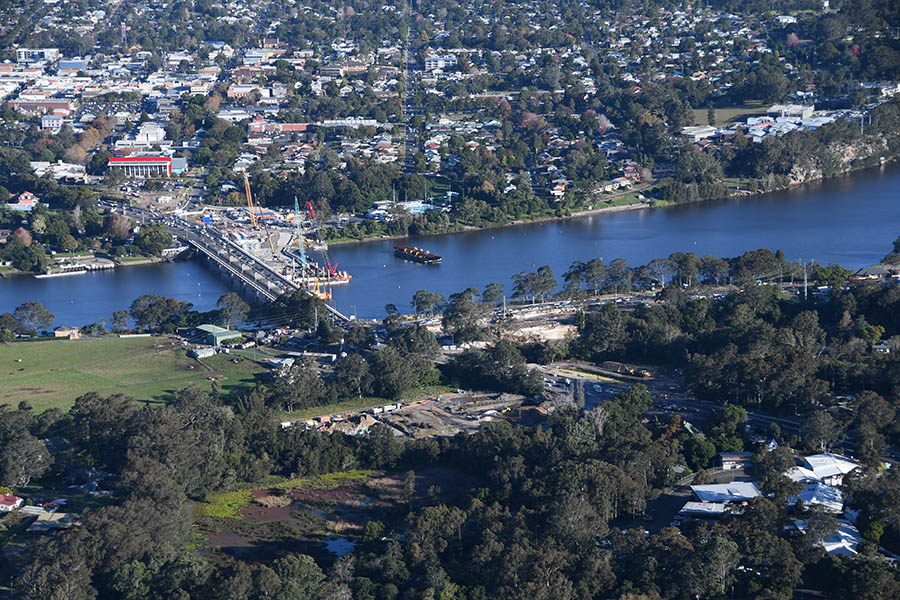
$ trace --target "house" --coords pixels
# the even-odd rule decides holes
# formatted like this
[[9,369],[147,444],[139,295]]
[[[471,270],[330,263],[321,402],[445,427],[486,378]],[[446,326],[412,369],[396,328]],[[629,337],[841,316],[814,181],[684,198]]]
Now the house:
[[70,326],[60,326],[54,329],[54,337],[58,338],[79,339],[80,337],[80,332],[79,328]]
[[54,135],[59,133],[64,123],[64,118],[60,115],[43,115],[41,119],[41,128],[48,131]]
[[0,512],[10,512],[19,509],[24,504],[24,500],[22,498],[9,494],[2,494],[0,497]]
[[720,461],[723,470],[730,470],[745,469],[752,466],[752,458],[753,454],[749,452],[733,452],[729,453],[720,453]]
[[35,206],[39,203],[40,199],[29,191],[25,191],[11,197],[6,207],[17,212],[31,212]]
[[762,495],[755,482],[731,482],[731,483],[700,485],[694,485],[690,487],[694,493],[701,502],[726,503],[730,503],[734,502],[739,503],[746,502]]

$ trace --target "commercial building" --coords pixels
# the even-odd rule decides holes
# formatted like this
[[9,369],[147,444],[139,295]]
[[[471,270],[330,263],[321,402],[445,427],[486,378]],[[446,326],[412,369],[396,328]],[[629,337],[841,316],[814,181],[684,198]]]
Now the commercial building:
[[457,65],[457,59],[455,55],[430,55],[425,57],[424,66],[426,71],[430,71],[443,70],[449,68],[455,68]]
[[805,468],[812,472],[817,480],[827,485],[836,486],[841,485],[844,476],[859,467],[859,463],[841,455],[826,453],[804,457],[803,462]]
[[53,61],[59,58],[59,50],[56,48],[20,48],[16,50],[16,57],[18,62],[30,62],[42,60]]
[[137,156],[119,157],[110,157],[106,167],[120,169],[124,172],[126,176],[135,177],[170,176],[172,173],[172,158],[167,156],[147,156],[135,155]]
[[70,100],[56,99],[26,99],[20,98],[7,102],[10,108],[29,115],[33,115],[51,113],[55,111],[63,111],[70,112],[74,109],[74,105]]
[[718,503],[745,502],[761,496],[760,490],[755,483],[749,482],[734,482],[730,483],[701,485],[690,486],[693,492],[701,502]]

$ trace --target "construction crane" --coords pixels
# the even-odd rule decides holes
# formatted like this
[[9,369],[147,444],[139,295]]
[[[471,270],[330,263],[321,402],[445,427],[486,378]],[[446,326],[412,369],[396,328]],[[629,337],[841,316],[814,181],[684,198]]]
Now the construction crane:
[[[331,291],[331,278],[337,275],[337,263],[331,265],[328,253],[327,245],[322,243],[321,234],[322,224],[316,215],[315,210],[311,202],[307,201],[305,205],[311,219],[316,225],[316,239],[323,248],[323,252],[325,263],[325,288],[321,293],[321,298],[330,300],[332,296]],[[319,285],[319,281],[317,276],[315,285],[315,289],[318,296]]]
[[258,225],[252,200],[249,178],[246,171],[243,172],[246,201],[248,208],[251,224],[253,228],[257,228]]
[[301,266],[304,271],[307,269],[308,265],[302,234],[302,220],[300,214],[299,205],[297,197],[295,195],[294,202],[294,207],[298,242]]
[[[259,223],[255,213],[255,208],[253,204],[249,179],[246,170],[243,173],[244,184],[246,200],[250,217],[251,226],[255,229],[259,229]],[[280,261],[268,228],[266,228],[265,231],[268,243],[272,253],[273,260]]]

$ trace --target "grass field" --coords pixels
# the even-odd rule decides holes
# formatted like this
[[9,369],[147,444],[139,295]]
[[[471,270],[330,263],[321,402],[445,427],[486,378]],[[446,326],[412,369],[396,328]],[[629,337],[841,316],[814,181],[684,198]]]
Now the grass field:
[[[737,121],[742,121],[748,116],[762,114],[766,112],[767,108],[766,106],[750,104],[746,104],[742,106],[721,108],[714,108],[715,113],[716,125],[722,126]],[[707,109],[694,109],[693,112],[695,124],[700,125],[708,125],[708,120]]]
[[255,375],[266,370],[250,360],[221,355],[205,359],[202,364],[190,358],[179,344],[167,338],[151,338],[113,338],[5,344],[0,345],[0,402],[14,406],[26,399],[38,412],[54,407],[67,410],[78,396],[93,391],[105,394],[121,393],[139,400],[162,400],[172,392],[193,384],[209,390],[215,378],[224,391],[253,383]]

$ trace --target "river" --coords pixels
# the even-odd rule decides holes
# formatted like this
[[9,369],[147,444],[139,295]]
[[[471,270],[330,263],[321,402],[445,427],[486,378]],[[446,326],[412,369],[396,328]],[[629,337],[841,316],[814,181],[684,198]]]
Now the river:
[[[344,312],[361,318],[382,317],[389,302],[408,312],[413,292],[424,288],[447,295],[474,285],[481,289],[488,283],[498,281],[511,293],[513,274],[550,264],[558,280],[574,260],[626,258],[633,267],[680,250],[729,257],[757,248],[782,249],[789,260],[813,260],[856,268],[880,262],[900,233],[900,166],[893,165],[838,179],[759,196],[663,208],[599,214],[574,219],[397,241],[380,241],[332,246],[330,259],[354,275],[351,284],[333,288],[335,305]],[[226,288],[213,272],[195,262],[118,269],[114,272],[46,279],[14,278],[0,281],[0,313],[30,299],[45,303],[57,316],[57,324],[83,324],[110,317],[112,311],[127,307],[134,298],[145,293],[162,294],[193,302],[198,310],[209,310]],[[400,260],[393,255],[393,245],[400,243],[421,247],[444,257],[441,265],[427,266]]]

